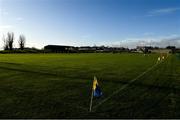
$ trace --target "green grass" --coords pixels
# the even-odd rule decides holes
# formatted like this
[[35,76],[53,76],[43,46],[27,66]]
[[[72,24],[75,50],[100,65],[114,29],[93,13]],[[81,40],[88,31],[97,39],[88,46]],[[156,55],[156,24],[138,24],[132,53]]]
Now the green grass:
[[[171,55],[164,61],[138,79],[131,83],[129,82],[157,63],[156,62],[158,54],[152,54],[145,56],[141,54],[116,54],[106,53],[93,54],[88,54],[0,54],[0,118],[180,118],[180,61],[176,55]],[[92,112],[88,112],[91,93],[92,82],[94,75],[98,78],[98,81],[103,92],[103,96],[98,99],[94,98]],[[100,105],[97,105],[112,94],[113,92],[123,87],[124,86],[128,86],[116,94]]]

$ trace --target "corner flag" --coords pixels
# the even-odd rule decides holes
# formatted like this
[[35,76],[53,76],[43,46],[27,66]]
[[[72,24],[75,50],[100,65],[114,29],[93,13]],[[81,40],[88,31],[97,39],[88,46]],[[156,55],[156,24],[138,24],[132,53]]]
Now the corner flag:
[[102,96],[102,92],[98,84],[97,79],[98,78],[94,77],[93,86],[93,95],[94,97],[98,97]]
[[91,97],[89,110],[91,113],[92,107],[93,97],[98,97],[102,96],[102,92],[98,84],[97,79],[94,75],[94,77],[93,84]]

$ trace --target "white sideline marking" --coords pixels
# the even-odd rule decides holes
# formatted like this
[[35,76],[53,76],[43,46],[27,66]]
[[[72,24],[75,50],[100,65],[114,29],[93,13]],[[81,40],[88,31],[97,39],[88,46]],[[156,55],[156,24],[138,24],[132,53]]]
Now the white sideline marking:
[[[102,101],[98,104],[93,107],[95,109],[108,100],[113,96],[118,93],[122,90],[126,88],[127,86],[135,81],[139,78],[141,77],[148,72],[161,63],[160,61],[159,63],[157,63],[151,67],[141,74],[139,75],[135,78],[131,80],[130,81],[129,83],[123,86],[119,89],[114,92],[108,97]],[[93,112],[93,109],[92,110]]]

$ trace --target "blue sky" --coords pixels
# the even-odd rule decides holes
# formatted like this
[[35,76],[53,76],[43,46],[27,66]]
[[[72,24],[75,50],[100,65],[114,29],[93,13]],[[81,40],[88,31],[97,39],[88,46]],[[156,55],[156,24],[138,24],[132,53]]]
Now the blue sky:
[[[175,45],[180,48],[180,0],[0,0],[0,37],[10,31],[14,32],[17,41],[19,34],[25,34],[27,41],[27,46],[32,47],[36,47],[41,48],[48,44],[70,45],[79,46],[88,45],[92,46],[95,45],[118,46],[130,47],[132,48],[138,45],[149,45],[158,46]],[[0,42],[0,46],[2,49],[2,39]]]

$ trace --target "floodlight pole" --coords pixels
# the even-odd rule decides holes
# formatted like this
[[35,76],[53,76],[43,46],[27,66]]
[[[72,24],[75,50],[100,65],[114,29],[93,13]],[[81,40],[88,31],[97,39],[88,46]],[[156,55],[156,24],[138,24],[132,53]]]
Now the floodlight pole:
[[89,112],[91,112],[92,108],[93,96],[93,88],[92,90],[91,96],[90,105]]

